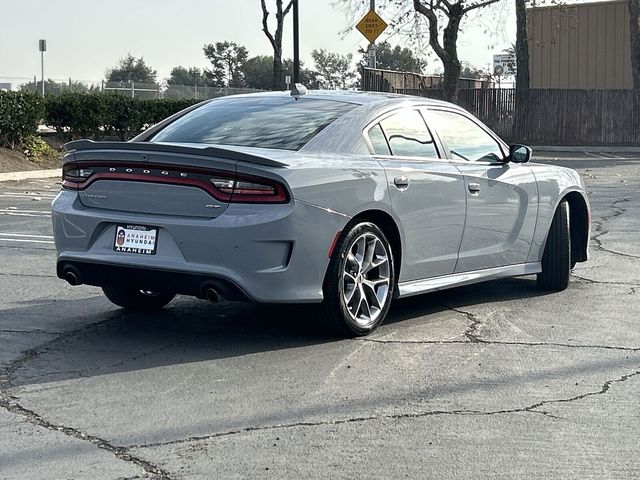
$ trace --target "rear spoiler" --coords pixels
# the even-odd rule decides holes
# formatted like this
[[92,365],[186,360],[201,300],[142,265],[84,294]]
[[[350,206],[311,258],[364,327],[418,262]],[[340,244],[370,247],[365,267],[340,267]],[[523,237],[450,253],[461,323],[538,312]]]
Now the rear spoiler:
[[69,142],[64,145],[68,152],[74,152],[92,150],[142,151],[151,152],[171,153],[212,157],[273,167],[286,167],[287,164],[259,156],[240,152],[229,149],[208,146],[198,147],[183,145],[177,145],[146,142],[131,142],[97,141],[82,139]]

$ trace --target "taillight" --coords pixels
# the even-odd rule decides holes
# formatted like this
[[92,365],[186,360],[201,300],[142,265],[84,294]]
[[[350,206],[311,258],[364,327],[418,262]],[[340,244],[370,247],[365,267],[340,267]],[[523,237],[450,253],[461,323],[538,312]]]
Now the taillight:
[[80,184],[85,182],[93,175],[94,171],[89,168],[77,168],[73,166],[68,166],[62,169],[62,184],[63,188],[74,189],[79,189]]
[[141,164],[129,164],[116,166],[96,162],[89,165],[68,165],[63,168],[62,185],[64,189],[83,190],[96,180],[119,180],[184,185],[201,188],[218,200],[223,202],[246,203],[286,203],[289,199],[287,191],[283,184],[267,178],[249,176],[241,174],[237,175],[231,172],[210,171],[205,169],[163,165]]
[[217,177],[211,179],[211,183],[222,193],[230,196],[228,202],[245,203],[282,203],[287,201],[287,192],[283,185],[269,179],[249,177],[245,177],[237,179],[229,179]]

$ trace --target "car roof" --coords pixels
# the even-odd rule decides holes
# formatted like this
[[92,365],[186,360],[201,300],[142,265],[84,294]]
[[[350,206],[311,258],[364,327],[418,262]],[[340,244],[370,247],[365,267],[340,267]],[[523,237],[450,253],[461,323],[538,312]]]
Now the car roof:
[[[356,104],[362,106],[376,104],[382,104],[405,103],[409,101],[415,101],[424,104],[442,105],[453,106],[450,103],[420,96],[415,96],[384,92],[374,92],[343,90],[310,90],[302,98],[325,100]],[[276,91],[274,92],[262,92],[238,95],[234,97],[256,98],[261,97],[290,97],[290,91]],[[218,97],[221,98],[229,98],[227,97]]]

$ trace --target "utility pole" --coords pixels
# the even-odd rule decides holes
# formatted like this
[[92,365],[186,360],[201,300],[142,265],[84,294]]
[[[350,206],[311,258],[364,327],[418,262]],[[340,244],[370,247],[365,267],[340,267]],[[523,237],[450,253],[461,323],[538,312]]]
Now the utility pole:
[[[369,67],[375,70],[376,66],[376,47],[375,42],[371,42],[369,46],[368,52],[369,60]],[[375,13],[375,0],[370,0],[370,11],[374,11]]]
[[293,62],[293,84],[300,83],[300,76],[299,78],[300,70],[299,47],[299,19],[298,0],[293,0],[293,53],[294,57]]
[[39,42],[39,50],[41,54],[41,93],[44,97],[45,93],[45,89],[44,70],[44,53],[46,50],[46,40],[44,39],[40,39]]

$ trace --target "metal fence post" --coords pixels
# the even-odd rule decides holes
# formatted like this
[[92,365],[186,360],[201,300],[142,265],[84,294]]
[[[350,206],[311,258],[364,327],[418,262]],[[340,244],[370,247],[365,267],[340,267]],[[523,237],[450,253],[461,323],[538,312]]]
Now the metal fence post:
[[134,83],[135,82],[131,81],[131,98],[135,98],[135,88]]

